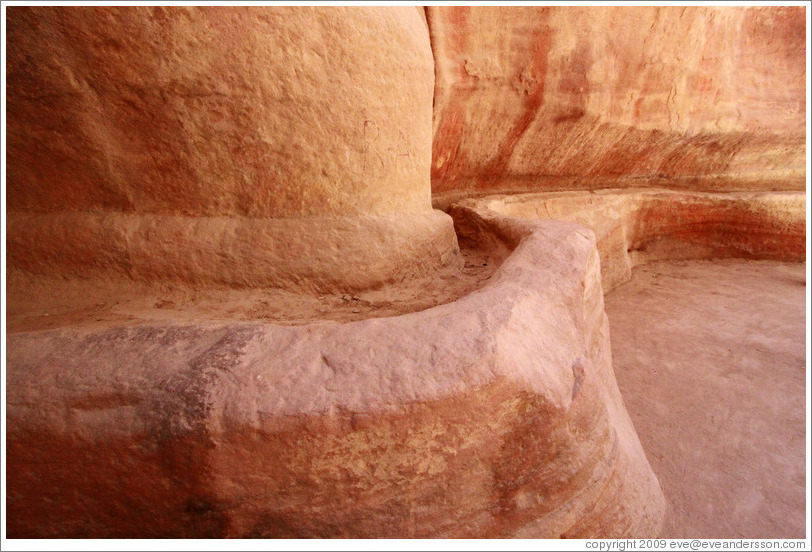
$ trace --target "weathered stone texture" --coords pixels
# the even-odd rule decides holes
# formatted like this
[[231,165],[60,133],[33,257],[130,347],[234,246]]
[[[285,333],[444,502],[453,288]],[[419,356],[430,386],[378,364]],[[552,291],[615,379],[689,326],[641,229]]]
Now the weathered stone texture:
[[[429,177],[433,83],[433,62],[425,19],[415,8],[86,7],[11,7],[8,12],[7,111],[9,220],[16,238],[9,243],[10,263],[31,272],[80,276],[103,272],[146,280],[172,279],[234,286],[261,285],[310,289],[362,288],[429,273],[459,260],[449,217],[431,211]],[[53,217],[32,218],[31,213],[59,213]],[[272,247],[260,246],[271,237]]]
[[137,213],[281,217],[418,212],[429,209],[428,175],[431,138],[433,63],[426,25],[413,8],[289,8],[257,9],[248,7],[36,8],[11,7],[8,20],[8,180],[9,209],[36,211],[106,209]]
[[[804,166],[804,11],[800,8],[447,8],[151,7],[8,7],[8,256],[17,329],[7,334],[8,533],[18,537],[656,537],[663,520],[665,501],[621,400],[613,372],[603,292],[628,277],[632,264],[654,259],[729,256],[801,260],[805,252],[803,193]],[[391,310],[362,313],[346,290],[359,290]],[[432,278],[432,300],[403,306],[393,289],[424,296]],[[166,306],[162,293],[138,303],[131,296],[164,286],[180,304]],[[543,191],[539,194],[456,199],[505,189]],[[129,294],[127,309],[89,304],[102,289],[109,304]],[[336,319],[317,316],[340,302],[345,313]],[[464,267],[457,237],[478,265]],[[219,310],[194,296],[211,289]],[[51,298],[70,289],[53,318]],[[451,281],[452,295],[436,294]],[[42,292],[28,303],[25,290]]]
[[159,325],[84,331],[68,329],[9,335],[8,428],[9,534],[15,536],[202,537],[525,537],[648,536],[657,534],[665,504],[624,408],[613,375],[597,253],[591,232],[571,223],[524,221],[459,209],[455,213],[464,227],[474,221],[514,251],[486,286],[456,302],[402,316],[353,322],[286,327],[268,324]]
[[437,71],[432,178],[435,193],[511,190],[587,189],[649,185],[694,189],[805,189],[805,18],[803,7],[764,8],[700,7],[440,7],[427,8]]
[[762,259],[802,262],[806,259],[806,195],[802,192],[739,192],[717,193],[638,189],[634,190],[604,190],[588,193],[573,191],[489,196],[460,203],[518,218],[567,220],[587,226],[594,231],[601,260],[603,290],[608,291],[628,280],[635,265],[660,260],[729,258]]

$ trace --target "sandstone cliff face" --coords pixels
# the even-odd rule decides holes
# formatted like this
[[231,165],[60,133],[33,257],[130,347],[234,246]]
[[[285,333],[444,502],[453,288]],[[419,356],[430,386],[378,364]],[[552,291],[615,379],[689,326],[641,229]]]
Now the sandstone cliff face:
[[[458,201],[446,214],[431,209],[431,184],[439,194],[485,194],[499,188],[587,188],[664,183],[671,187],[796,188],[803,173],[803,11],[798,9],[634,8],[428,8],[302,8],[13,8],[8,9],[8,254],[12,302],[22,323],[8,336],[9,533],[21,537],[654,537],[664,516],[663,496],[623,406],[614,378],[601,280],[614,286],[635,262],[686,251],[799,257],[803,251],[800,195],[674,195],[646,191]],[[498,262],[453,301],[385,316],[356,309],[345,289],[362,290],[391,303],[393,282],[419,295],[463,276],[457,234]],[[107,317],[70,297],[151,287],[193,298],[172,308],[163,299]],[[286,317],[270,321],[234,298],[273,288]],[[54,317],[48,297],[28,302],[27,289],[73,290]],[[205,319],[194,296],[201,290],[217,290],[220,311]],[[354,316],[313,318],[338,302]]]
[[[9,243],[11,264],[33,273],[58,272],[86,277],[110,274],[139,279],[171,279],[238,286],[265,285],[326,288],[367,286],[453,263],[456,245],[449,218],[431,211],[429,175],[433,84],[433,62],[425,19],[415,8],[186,8],[182,7],[116,8],[11,8],[8,20],[8,208],[14,236],[37,235],[37,239]],[[73,229],[66,240],[61,227]]]
[[805,159],[805,21],[803,8],[595,7],[528,8],[516,7],[429,7],[428,16],[436,65],[432,179],[435,193],[521,188],[525,190],[572,189],[649,185],[699,189],[804,189]]

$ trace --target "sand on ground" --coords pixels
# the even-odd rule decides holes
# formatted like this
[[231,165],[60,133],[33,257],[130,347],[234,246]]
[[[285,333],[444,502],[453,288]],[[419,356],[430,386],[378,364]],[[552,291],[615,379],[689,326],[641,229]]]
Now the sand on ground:
[[636,267],[631,280],[606,295],[615,373],[626,405],[651,464],[661,483],[669,508],[662,536],[669,538],[805,538],[805,303],[806,281],[804,264],[766,261],[663,261]]

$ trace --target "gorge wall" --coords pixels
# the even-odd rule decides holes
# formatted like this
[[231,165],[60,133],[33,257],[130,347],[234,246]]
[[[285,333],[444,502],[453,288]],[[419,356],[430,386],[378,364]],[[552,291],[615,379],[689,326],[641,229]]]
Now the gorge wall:
[[502,190],[531,191],[653,186],[697,190],[804,190],[805,184],[806,41],[804,8],[798,7],[454,7],[427,7],[436,69],[432,179],[434,194],[453,196]]
[[801,8],[567,8],[8,7],[7,55],[8,529],[11,537],[483,537],[657,537],[667,506],[615,384],[603,292],[627,278],[634,263],[661,258],[727,255],[799,261],[805,256],[805,11]]

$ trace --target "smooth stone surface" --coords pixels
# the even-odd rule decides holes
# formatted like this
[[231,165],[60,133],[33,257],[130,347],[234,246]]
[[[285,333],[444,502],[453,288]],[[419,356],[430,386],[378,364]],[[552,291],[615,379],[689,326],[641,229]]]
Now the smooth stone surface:
[[606,310],[610,320],[614,368],[625,402],[669,505],[662,536],[669,538],[808,539],[806,460],[807,379],[806,264],[729,259],[658,262],[635,268],[630,281],[606,295]]
[[717,193],[638,189],[634,190],[603,190],[591,192],[577,191],[489,196],[464,201],[460,203],[518,218],[567,220],[585,225],[595,232],[600,257],[603,289],[608,291],[629,280],[633,266],[651,261],[677,259],[703,259],[733,257],[755,259],[768,259],[800,262],[806,259],[806,194],[802,192],[739,192]]
[[194,217],[96,212],[26,213],[10,213],[8,217],[8,263],[16,269],[32,275],[55,275],[62,278],[118,278],[124,287],[130,281],[236,288],[272,287],[310,293],[363,290],[430,277],[444,270],[458,269],[462,262],[451,217],[435,210],[408,216],[327,217],[307,219],[250,218],[244,217]]
[[608,329],[594,238],[589,230],[568,222],[522,221],[459,208],[457,222],[513,250],[484,287],[452,303],[397,317],[286,327],[263,323],[154,325],[98,330],[67,329],[14,333],[8,335],[8,530],[11,537],[246,537],[649,537],[658,535],[664,508],[663,497],[622,403],[612,372]]

